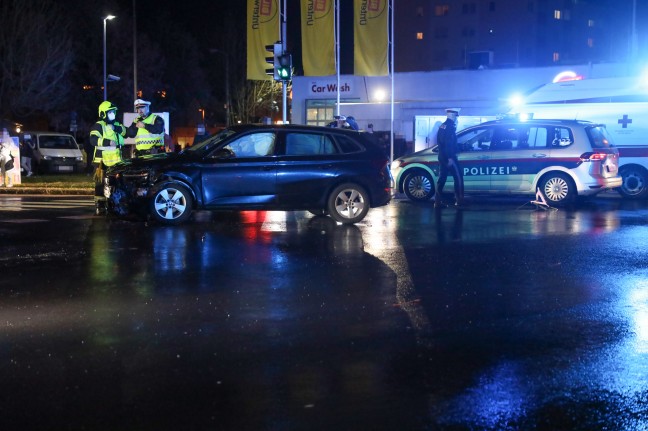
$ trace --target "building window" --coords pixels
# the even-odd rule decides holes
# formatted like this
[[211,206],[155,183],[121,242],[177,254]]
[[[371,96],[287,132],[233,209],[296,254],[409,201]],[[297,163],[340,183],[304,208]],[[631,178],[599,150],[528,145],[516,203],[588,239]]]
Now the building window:
[[595,26],[594,20],[590,19],[588,21],[588,27],[590,27],[590,28]]
[[417,32],[416,35],[416,39],[419,40],[423,40],[423,33],[421,32]]
[[587,43],[587,44],[589,48],[593,48],[594,44],[594,42],[593,38],[588,38]]
[[464,27],[462,30],[462,36],[466,38],[474,37],[475,36],[475,32],[474,28],[468,27]]
[[448,60],[448,51],[446,50],[439,50],[434,53],[433,57],[436,62],[442,63]]
[[449,5],[438,5],[436,6],[435,7],[435,16],[444,16],[448,15],[449,9]]
[[423,17],[424,15],[423,7],[419,6],[416,10],[416,15],[419,17]]
[[560,54],[558,52],[554,52],[552,58],[553,62],[558,62],[560,59]]
[[444,27],[436,27],[434,33],[436,39],[443,39],[448,37],[448,29]]
[[559,20],[561,19],[561,14],[562,16],[561,10],[554,10],[554,19]]
[[476,4],[474,3],[464,3],[462,6],[462,13],[465,14],[475,14],[476,12]]
[[307,125],[325,126],[333,120],[334,112],[337,101],[333,99],[329,100],[306,100],[306,115]]
[[[306,100],[306,125],[325,126],[334,120],[337,100],[335,99],[313,99],[309,100]],[[341,99],[340,102],[345,103],[357,102],[360,100],[354,99]]]

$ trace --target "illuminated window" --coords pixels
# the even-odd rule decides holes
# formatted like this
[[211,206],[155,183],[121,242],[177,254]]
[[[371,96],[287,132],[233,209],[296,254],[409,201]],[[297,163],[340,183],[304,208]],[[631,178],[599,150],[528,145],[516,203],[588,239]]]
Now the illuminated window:
[[418,32],[417,34],[416,32],[416,39],[419,40],[423,40],[423,34],[422,32]]
[[590,19],[588,21],[588,27],[594,27],[594,20]]
[[593,38],[588,38],[587,43],[588,47],[592,48],[594,45],[594,43]]
[[553,62],[558,62],[560,59],[560,54],[558,52],[554,52],[553,55]]
[[562,14],[560,10],[554,10],[554,19],[559,20],[561,19],[561,16]]
[[448,15],[449,9],[449,5],[438,5],[436,6],[435,7],[435,16],[444,16]]

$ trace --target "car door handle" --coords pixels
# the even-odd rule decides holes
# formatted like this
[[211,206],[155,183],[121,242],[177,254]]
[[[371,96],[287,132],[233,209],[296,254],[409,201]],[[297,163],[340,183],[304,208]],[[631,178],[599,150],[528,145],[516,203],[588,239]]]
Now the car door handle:
[[533,154],[533,157],[538,158],[548,157],[547,156],[547,155],[543,153],[537,153]]

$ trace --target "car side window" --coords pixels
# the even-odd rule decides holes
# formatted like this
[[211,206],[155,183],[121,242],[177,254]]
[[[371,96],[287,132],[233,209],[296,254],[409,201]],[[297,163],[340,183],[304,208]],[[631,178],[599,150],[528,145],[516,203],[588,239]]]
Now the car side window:
[[527,139],[528,148],[534,149],[547,148],[547,141],[548,131],[546,127],[531,127],[528,132]]
[[275,138],[275,134],[271,132],[262,132],[258,133],[252,133],[241,137],[226,145],[223,149],[228,150],[232,153],[232,157],[257,157],[270,156],[274,154]]
[[335,135],[335,139],[342,154],[355,153],[364,150],[357,142],[350,138],[346,136],[342,135]]
[[551,129],[552,134],[550,136],[552,139],[551,143],[551,147],[555,148],[566,147],[573,143],[573,136],[571,130],[567,128],[563,127],[556,127]]
[[330,138],[326,135],[309,133],[290,132],[286,134],[286,155],[292,156],[303,155],[318,155],[335,154],[336,150],[334,145]]
[[480,127],[468,131],[464,133],[460,133],[457,138],[458,147],[461,152],[482,151],[490,149],[493,132],[493,127]]

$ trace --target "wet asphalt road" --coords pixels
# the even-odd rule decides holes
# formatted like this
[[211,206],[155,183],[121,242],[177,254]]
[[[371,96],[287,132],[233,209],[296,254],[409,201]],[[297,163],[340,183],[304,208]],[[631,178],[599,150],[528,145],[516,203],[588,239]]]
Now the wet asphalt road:
[[0,430],[648,430],[648,202],[624,202],[614,197],[599,198],[570,210],[537,211],[523,199],[475,199],[469,209],[434,211],[431,205],[395,200],[389,206],[373,210],[359,226],[338,226],[329,219],[299,212],[198,213],[192,222],[175,228],[99,218],[88,198],[0,197],[0,382]]

